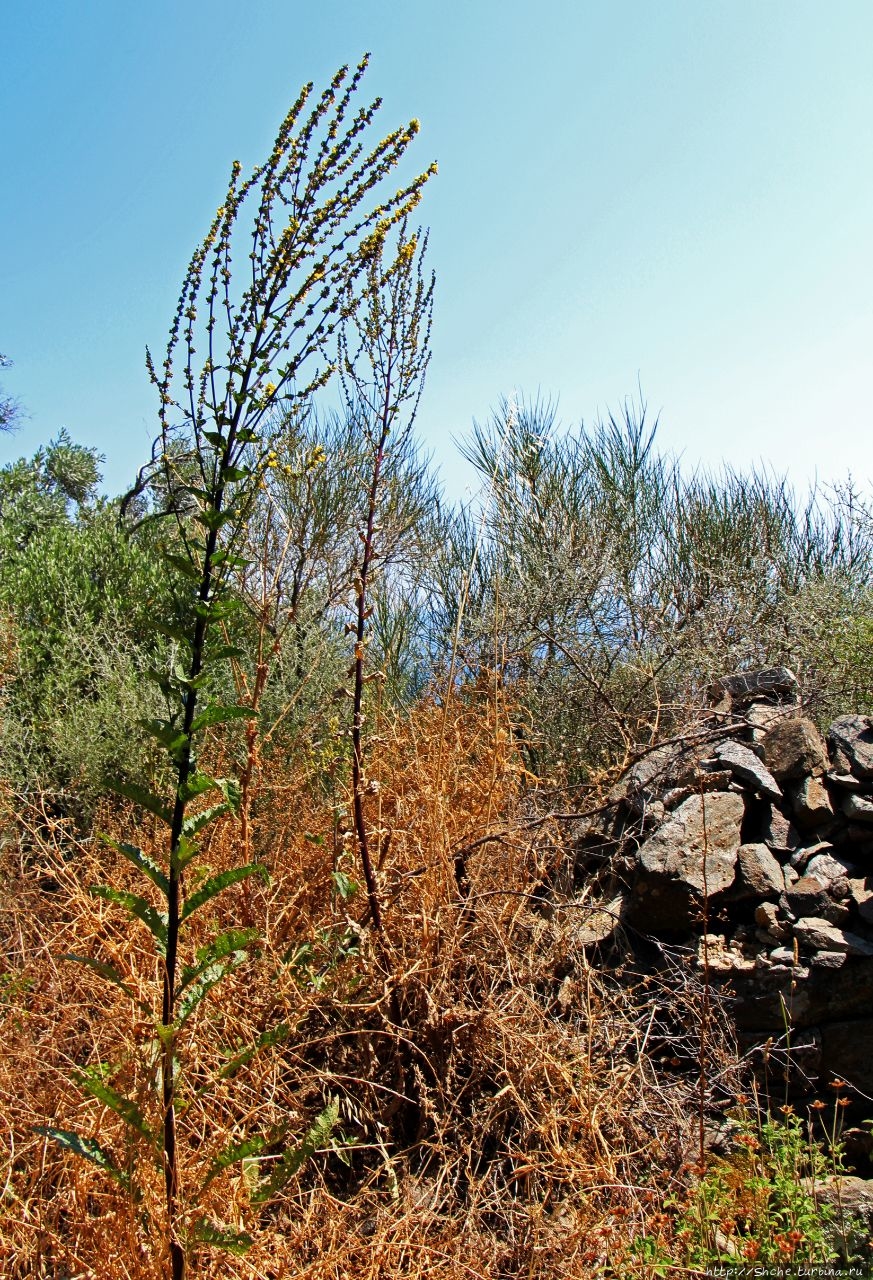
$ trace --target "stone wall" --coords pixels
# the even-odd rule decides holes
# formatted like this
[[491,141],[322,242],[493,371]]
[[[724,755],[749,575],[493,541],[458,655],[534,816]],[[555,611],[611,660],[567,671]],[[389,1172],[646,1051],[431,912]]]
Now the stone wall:
[[713,710],[680,740],[659,746],[637,760],[611,792],[605,817],[583,843],[583,850],[608,849],[610,870],[618,870],[622,888],[598,928],[580,942],[602,942],[619,925],[632,937],[656,939],[690,949],[692,965],[703,968],[731,1002],[742,1046],[780,1075],[790,1069],[792,1088],[812,1091],[838,1075],[873,1102],[873,719],[858,715],[843,716],[830,725],[824,738],[800,708],[794,675],[782,668],[722,679],[713,692]]

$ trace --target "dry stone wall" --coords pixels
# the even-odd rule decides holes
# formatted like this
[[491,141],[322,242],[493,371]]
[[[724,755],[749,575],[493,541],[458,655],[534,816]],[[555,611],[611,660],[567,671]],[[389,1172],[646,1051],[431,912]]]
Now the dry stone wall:
[[755,1049],[790,1068],[794,1087],[815,1088],[834,1075],[844,1077],[873,1102],[873,719],[860,715],[842,716],[823,735],[801,709],[792,672],[780,668],[725,678],[714,688],[712,714],[681,740],[660,746],[637,761],[614,788],[599,835],[613,850],[612,864],[623,868],[624,887],[606,915],[607,926],[584,941],[597,942],[620,921],[631,934],[685,946],[732,1003],[740,1040],[754,1057]]

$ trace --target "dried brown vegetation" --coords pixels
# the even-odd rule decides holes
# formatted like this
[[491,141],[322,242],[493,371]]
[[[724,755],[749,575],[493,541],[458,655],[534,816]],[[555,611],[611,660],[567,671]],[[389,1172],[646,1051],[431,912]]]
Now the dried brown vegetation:
[[[433,1276],[466,1277],[640,1275],[628,1253],[695,1141],[695,1081],[659,1081],[649,1034],[658,994],[620,976],[607,982],[569,942],[572,911],[544,910],[543,886],[567,849],[557,822],[537,817],[512,739],[506,708],[483,686],[443,704],[425,700],[403,721],[380,723],[368,779],[367,816],[384,904],[385,949],[372,947],[365,893],[352,891],[351,830],[312,765],[271,765],[254,802],[253,843],[270,872],[270,884],[226,892],[200,927],[254,925],[262,937],[257,950],[185,1024],[179,1092],[183,1197],[228,1140],[256,1130],[301,1135],[331,1097],[341,1114],[329,1142],[266,1209],[251,1205],[253,1166],[237,1165],[212,1180],[204,1204],[215,1222],[255,1237],[244,1258],[203,1248],[192,1264],[196,1275],[255,1277]],[[0,1248],[6,1276],[149,1277],[162,1274],[160,1177],[113,1111],[83,1097],[70,1075],[102,1063],[104,1079],[144,1107],[154,1106],[148,1033],[134,999],[64,953],[113,963],[136,995],[153,991],[161,976],[146,931],[132,929],[117,909],[88,895],[94,881],[128,889],[133,869],[97,838],[79,839],[47,813],[7,814],[4,859],[1,1100],[6,1132]],[[132,1172],[132,1197],[95,1167],[33,1132],[45,1123],[95,1136]],[[214,827],[202,857],[211,874],[239,861],[239,825],[228,817]],[[233,1070],[227,1069],[234,1050],[285,1025],[289,1034]],[[106,807],[97,824],[103,831],[131,832],[132,813]],[[158,834],[146,820],[136,835],[145,851]],[[699,1017],[698,996],[685,990],[689,1019]]]

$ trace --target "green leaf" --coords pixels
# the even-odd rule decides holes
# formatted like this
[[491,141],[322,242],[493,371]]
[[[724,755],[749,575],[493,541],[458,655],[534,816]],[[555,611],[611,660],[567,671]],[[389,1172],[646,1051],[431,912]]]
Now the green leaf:
[[222,621],[239,611],[242,606],[241,601],[235,598],[228,598],[205,603],[199,600],[194,603],[193,608],[195,615],[210,623]]
[[153,737],[165,747],[168,752],[174,759],[179,755],[190,739],[179,728],[170,721],[158,719],[142,719],[137,722]]
[[137,867],[152,880],[155,885],[167,896],[169,890],[169,881],[167,876],[156,862],[137,847],[127,843],[119,842],[110,837],[104,835],[100,838],[107,845],[120,853]]
[[237,951],[224,960],[206,966],[196,979],[192,981],[179,1001],[176,1013],[176,1028],[181,1027],[200,1002],[211,989],[220,982],[223,977],[241,964],[247,957],[246,951]]
[[244,658],[246,655],[245,650],[237,646],[231,645],[224,645],[216,648],[207,650],[205,661],[210,663],[235,658]]
[[262,863],[255,863],[227,870],[206,880],[203,885],[186,899],[181,915],[182,922],[190,917],[193,913],[227,887],[256,874],[266,881],[269,875]]
[[115,792],[131,800],[136,804],[154,814],[169,826],[172,822],[172,812],[162,799],[147,789],[133,783],[116,779],[110,781],[109,785]]
[[221,475],[221,479],[223,483],[227,482],[232,483],[238,482],[248,478],[253,474],[251,468],[242,468],[229,465],[222,469]]
[[178,792],[180,799],[186,804],[191,800],[217,787],[219,783],[213,778],[196,770],[189,775],[184,784],[180,785]]
[[171,850],[171,863],[174,869],[180,871],[186,867],[199,850],[197,842],[189,838],[190,832],[185,832],[180,837],[175,849]]
[[120,891],[105,885],[90,886],[90,894],[123,906],[133,915],[143,921],[155,938],[161,955],[165,955],[167,940],[167,914],[158,912],[153,906],[140,896],[130,893]]
[[216,552],[213,558],[213,564],[231,568],[246,568],[254,562],[249,558],[244,557],[232,552],[223,550]]
[[193,837],[214,820],[233,812],[232,806],[226,801],[222,802],[194,815],[185,818],[183,825],[183,832],[186,837]]
[[73,953],[63,953],[59,958],[84,965],[96,972],[121,989],[129,998],[133,1000],[147,1017],[152,1018],[154,1014],[150,1006],[141,1000],[136,993],[124,979],[114,966],[106,962]]
[[201,433],[205,439],[217,449],[223,448],[227,441],[221,431],[213,430],[205,430]]
[[280,1140],[287,1128],[283,1125],[271,1133],[254,1136],[237,1143],[229,1143],[219,1154],[210,1166],[200,1190],[201,1195],[216,1177],[233,1164],[239,1163],[261,1153],[269,1146]]
[[[172,553],[164,552],[162,558],[182,575],[189,580],[198,584],[202,581],[203,575],[202,566],[188,558]],[[189,643],[187,636],[173,637],[181,638],[185,644]],[[172,635],[172,631],[167,633]]]
[[197,950],[197,963],[182,969],[178,990],[180,992],[211,965],[225,957],[235,954],[245,955],[244,949],[257,939],[259,935],[257,929],[237,929],[228,931],[218,936],[207,946]]
[[40,1125],[34,1127],[33,1131],[51,1138],[60,1145],[95,1164],[126,1189],[130,1189],[130,1178],[126,1171],[119,1169],[110,1156],[96,1139],[88,1138],[73,1132]]
[[79,1085],[97,1099],[112,1109],[130,1126],[151,1142],[154,1142],[154,1137],[138,1106],[109,1086],[92,1071],[73,1072],[74,1078]]
[[191,638],[186,630],[177,625],[159,621],[155,621],[152,625],[160,633],[184,645],[190,647],[191,643]]
[[195,1238],[200,1241],[225,1250],[237,1256],[242,1256],[247,1252],[254,1242],[253,1238],[245,1232],[234,1232],[220,1228],[206,1218],[200,1220],[195,1224],[193,1233]]
[[233,777],[217,778],[216,782],[224,797],[226,802],[234,813],[238,813],[242,798],[242,793],[240,785],[237,779]]
[[166,671],[160,670],[153,667],[146,667],[143,673],[146,679],[158,687],[163,694],[168,697],[175,695],[178,691],[176,686],[171,678],[167,675]]
[[214,703],[207,706],[194,720],[191,730],[192,734],[204,728],[238,719],[251,719],[256,717],[257,712],[250,707],[235,704],[225,705]]
[[223,511],[217,511],[213,508],[207,507],[197,512],[194,518],[208,530],[213,531],[217,530],[234,518],[235,513],[231,508]]
[[338,895],[343,901],[347,901],[353,898],[359,891],[360,887],[358,883],[346,873],[341,870],[335,870],[331,875],[335,889]]
[[332,1099],[323,1112],[319,1115],[302,1140],[295,1146],[286,1150],[270,1178],[252,1196],[253,1203],[264,1203],[278,1193],[298,1171],[301,1167],[328,1139],[339,1118],[339,1106],[336,1099]]
[[254,1058],[258,1052],[265,1048],[269,1048],[283,1042],[289,1037],[291,1029],[289,1024],[282,1023],[264,1033],[254,1042],[240,1050],[235,1051],[227,1062],[218,1072],[217,1079],[225,1079],[230,1077],[238,1070]]

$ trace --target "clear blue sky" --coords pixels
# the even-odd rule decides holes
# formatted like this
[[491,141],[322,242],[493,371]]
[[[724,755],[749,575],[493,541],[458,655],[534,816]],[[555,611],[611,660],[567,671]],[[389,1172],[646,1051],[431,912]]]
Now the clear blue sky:
[[368,92],[384,96],[383,131],[416,115],[423,123],[414,161],[441,165],[423,204],[438,281],[433,362],[418,426],[456,494],[468,480],[451,441],[513,390],[559,397],[563,422],[587,421],[641,389],[661,420],[661,440],[693,463],[746,465],[762,460],[800,483],[852,473],[866,486],[873,475],[873,2],[860,0],[579,0],[575,3],[492,0],[301,4],[288,0],[152,0],[139,6],[107,0],[6,0],[2,15],[0,262],[0,349],[16,360],[3,385],[24,400],[31,417],[15,440],[0,439],[0,461],[34,448],[61,428],[106,454],[109,490],[121,489],[145,456],[155,429],[155,398],[142,366],[144,345],[160,351],[188,257],[221,197],[231,159],[250,167],[267,152],[280,119],[303,80],[323,83],[336,67],[372,50]]

